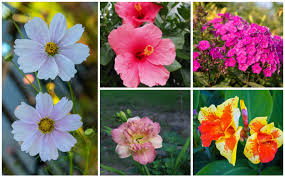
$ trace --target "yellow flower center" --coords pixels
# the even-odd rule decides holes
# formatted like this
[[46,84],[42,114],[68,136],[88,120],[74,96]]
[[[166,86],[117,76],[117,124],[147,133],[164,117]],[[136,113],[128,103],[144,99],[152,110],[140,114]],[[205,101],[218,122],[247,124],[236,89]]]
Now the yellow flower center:
[[50,133],[54,128],[54,122],[55,124],[54,120],[51,119],[47,117],[48,118],[42,118],[38,124],[38,129],[44,134]]
[[137,2],[134,6],[137,11],[139,12],[143,9],[142,8],[139,2]]
[[49,55],[53,56],[57,53],[58,49],[55,43],[51,42],[48,42],[45,47],[45,50],[48,54]]
[[154,52],[154,48],[150,45],[147,45],[144,50],[144,54],[145,56],[149,56]]

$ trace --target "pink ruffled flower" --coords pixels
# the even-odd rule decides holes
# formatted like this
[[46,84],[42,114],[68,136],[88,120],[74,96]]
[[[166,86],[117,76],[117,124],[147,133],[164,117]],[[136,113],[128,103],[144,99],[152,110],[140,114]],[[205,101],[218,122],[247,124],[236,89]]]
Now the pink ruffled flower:
[[159,28],[152,24],[147,24],[141,27],[136,28],[129,24],[125,24],[114,30],[108,36],[109,43],[111,47],[116,53],[115,64],[115,70],[120,76],[123,81],[123,84],[128,87],[137,87],[140,82],[151,87],[158,85],[165,85],[168,79],[170,74],[168,70],[163,65],[170,65],[175,60],[176,54],[175,47],[173,43],[170,39],[162,39],[162,33]]
[[36,97],[36,108],[28,105],[23,102],[17,107],[15,111],[15,116],[20,119],[16,121],[12,124],[14,139],[17,141],[22,142],[21,146],[21,150],[26,152],[33,156],[39,154],[42,161],[56,160],[58,157],[58,150],[64,152],[68,152],[76,143],[76,139],[72,135],[67,132],[71,131],[75,131],[82,126],[81,117],[76,114],[69,114],[70,110],[72,109],[73,103],[64,97],[55,105],[53,105],[52,97],[48,94],[39,93]]
[[199,56],[199,52],[193,52],[193,60],[194,60]]
[[194,60],[193,63],[193,72],[196,72],[200,67],[200,63],[196,60]]
[[160,127],[159,123],[154,122],[147,117],[143,118],[136,117],[128,119],[128,121],[122,124],[117,128],[112,130],[112,139],[118,144],[116,148],[116,152],[117,152],[120,158],[126,158],[132,155],[134,160],[141,164],[145,165],[154,161],[156,154],[155,149],[162,147],[162,138],[158,135],[160,131]]
[[230,67],[235,67],[236,61],[233,57],[229,58],[226,58],[225,61],[225,66]]
[[210,48],[210,44],[209,41],[205,40],[199,42],[199,47],[198,45],[199,50],[203,50],[202,51],[206,50]]
[[118,16],[122,18],[124,24],[131,24],[135,27],[137,27],[141,25],[146,22],[151,23],[153,23],[155,20],[157,14],[162,7],[154,3],[150,2],[117,2],[115,6],[116,14],[117,12]]
[[252,69],[253,73],[259,74],[260,73],[262,69],[259,64],[260,63],[255,63],[257,64],[252,65]]

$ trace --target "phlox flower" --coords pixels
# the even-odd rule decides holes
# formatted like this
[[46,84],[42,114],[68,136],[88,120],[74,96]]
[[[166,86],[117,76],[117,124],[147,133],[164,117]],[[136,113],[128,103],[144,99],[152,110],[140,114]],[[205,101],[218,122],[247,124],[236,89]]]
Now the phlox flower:
[[260,63],[255,63],[257,64],[252,65],[252,69],[253,73],[259,74],[260,73],[262,69],[259,64]]
[[68,81],[73,78],[76,72],[75,64],[79,64],[86,60],[89,55],[89,50],[88,46],[80,43],[76,43],[81,37],[84,31],[84,29],[81,24],[77,24],[71,28],[67,29],[67,23],[64,15],[60,13],[56,13],[48,26],[41,18],[36,17],[29,21],[24,25],[25,31],[29,39],[17,39],[15,42],[15,54],[20,57],[18,59],[18,64],[20,65],[20,69],[24,71],[24,73],[29,73],[38,71],[38,78],[46,80],[50,78],[54,80],[57,75],[64,81]]
[[210,44],[209,41],[205,40],[201,41],[200,41],[198,46],[199,50],[203,50],[202,51],[206,50],[210,48]]
[[224,62],[225,66],[230,67],[235,67],[236,63],[236,60],[232,57],[230,58],[226,58],[225,60],[225,64]]
[[76,114],[69,114],[70,110],[72,109],[73,103],[64,97],[60,100],[57,104],[53,105],[53,101],[51,96],[46,93],[39,93],[36,97],[36,107],[34,108],[30,106],[23,102],[17,107],[15,111],[15,115],[19,120],[15,121],[12,125],[12,134],[14,134],[14,139],[17,141],[22,142],[21,146],[21,150],[26,152],[33,156],[39,154],[42,161],[56,160],[58,157],[58,150],[65,152],[70,151],[72,147],[76,144],[76,139],[70,134],[67,132],[76,130],[82,126],[81,117]]
[[199,113],[198,118],[201,124],[199,127],[199,130],[201,134],[202,146],[205,147],[209,147],[212,141],[216,141],[216,147],[220,152],[222,156],[226,157],[229,162],[235,167],[236,158],[237,146],[242,128],[238,126],[240,114],[240,111],[238,107],[238,103],[239,97],[231,98],[220,105],[216,106],[212,105],[209,107],[202,107]]
[[119,17],[121,17],[123,20],[123,24],[130,24],[134,26],[134,27],[138,27],[144,23],[146,22],[151,23],[153,23],[155,20],[157,14],[162,7],[154,3],[150,2],[117,2],[115,6],[115,10]]
[[262,163],[267,163],[273,160],[277,151],[277,150],[283,143],[283,132],[279,129],[275,127],[273,122],[269,124],[267,122],[267,117],[258,117],[254,119],[249,123],[250,134],[249,138],[247,140],[244,151],[244,154],[252,163],[257,164],[261,162]]
[[122,124],[117,128],[112,130],[112,137],[115,142],[118,143],[116,150],[120,158],[126,158],[132,155],[134,160],[141,164],[145,165],[154,161],[156,154],[155,149],[162,147],[162,138],[158,135],[160,131],[160,126],[158,122],[154,122],[147,117],[141,118],[135,117],[128,119],[128,121]]
[[162,33],[159,28],[152,24],[147,24],[141,27],[136,28],[128,24],[124,24],[111,32],[108,37],[109,44],[116,54],[115,63],[115,70],[120,76],[123,81],[123,84],[128,87],[137,87],[140,82],[151,87],[159,85],[165,85],[168,79],[170,74],[168,70],[163,65],[170,65],[175,60],[176,54],[175,47],[173,43],[170,39],[162,39]]
[[198,60],[194,60],[193,63],[193,72],[196,72],[200,67],[200,62],[199,64]]

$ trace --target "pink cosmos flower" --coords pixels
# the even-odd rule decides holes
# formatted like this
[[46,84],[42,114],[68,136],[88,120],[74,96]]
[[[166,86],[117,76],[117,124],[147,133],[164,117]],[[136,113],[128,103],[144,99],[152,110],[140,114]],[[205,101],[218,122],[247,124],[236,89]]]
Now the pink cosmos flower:
[[175,47],[173,43],[170,39],[162,39],[162,33],[159,28],[152,24],[147,24],[141,27],[136,28],[128,24],[125,24],[114,30],[108,36],[109,43],[112,48],[116,53],[115,64],[115,70],[120,76],[123,81],[123,84],[128,87],[137,87],[140,82],[151,87],[158,85],[165,85],[168,79],[170,74],[164,66],[165,65],[169,65],[175,60],[176,54]]
[[196,72],[200,67],[200,63],[196,60],[194,60],[193,63],[193,72]]
[[55,79],[56,76],[58,76],[64,81],[68,81],[73,78],[76,72],[75,64],[79,64],[86,60],[89,55],[89,50],[88,46],[80,43],[76,43],[81,37],[84,31],[84,29],[81,24],[77,24],[71,28],[67,29],[67,23],[65,18],[63,14],[56,13],[48,26],[41,18],[36,17],[29,21],[24,25],[25,31],[29,39],[17,39],[15,42],[15,54],[19,57],[17,61],[24,73],[30,73],[38,71],[38,78],[47,80],[48,79]]
[[16,141],[22,142],[21,146],[21,150],[26,152],[33,156],[39,154],[42,161],[56,160],[58,157],[58,150],[64,152],[68,152],[76,143],[76,139],[70,134],[67,132],[76,130],[82,126],[81,117],[76,114],[69,114],[70,110],[72,109],[73,103],[64,97],[55,105],[53,105],[52,97],[48,94],[39,93],[36,97],[36,109],[28,105],[23,102],[19,105],[15,111],[15,115],[19,120],[15,121],[12,125],[14,137]]
[[155,149],[162,147],[162,138],[158,135],[160,131],[160,126],[158,122],[154,122],[147,117],[141,118],[136,117],[128,119],[128,121],[122,124],[117,128],[112,130],[112,139],[118,144],[116,148],[116,152],[117,152],[120,158],[126,158],[132,155],[134,160],[141,164],[145,165],[154,161],[156,154]]
[[199,42],[199,47],[198,45],[199,50],[203,50],[202,51],[206,50],[210,48],[210,44],[209,41],[205,40]]
[[154,3],[150,2],[117,2],[115,6],[116,13],[123,19],[123,24],[130,24],[134,26],[134,27],[138,27],[144,23],[146,22],[151,23],[153,23],[155,20],[157,14],[162,7]]
[[257,64],[252,65],[252,69],[253,73],[259,74],[260,73],[262,69],[259,64],[260,63],[255,63]]

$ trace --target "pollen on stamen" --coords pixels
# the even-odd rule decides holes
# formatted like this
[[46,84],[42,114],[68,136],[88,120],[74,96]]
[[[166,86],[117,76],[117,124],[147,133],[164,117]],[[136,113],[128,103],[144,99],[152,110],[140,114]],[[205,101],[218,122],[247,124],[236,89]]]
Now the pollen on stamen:
[[142,10],[142,8],[139,2],[137,2],[134,6],[135,8],[138,12]]
[[57,53],[58,49],[56,44],[52,42],[48,42],[45,47],[45,50],[47,54],[53,56]]
[[147,45],[144,50],[144,54],[145,56],[149,56],[154,52],[154,48],[150,45]]
[[52,131],[54,128],[54,120],[51,119],[47,117],[46,118],[42,118],[38,124],[38,129],[44,134],[46,134],[52,132]]

